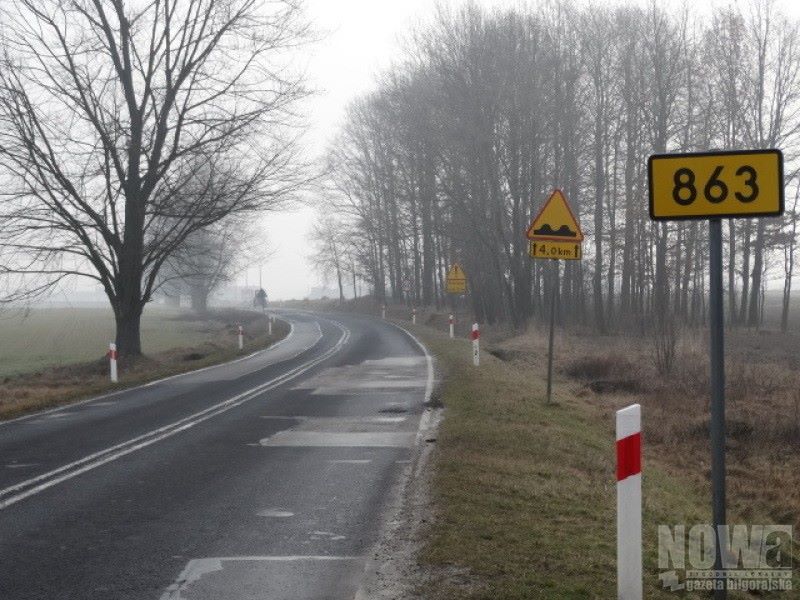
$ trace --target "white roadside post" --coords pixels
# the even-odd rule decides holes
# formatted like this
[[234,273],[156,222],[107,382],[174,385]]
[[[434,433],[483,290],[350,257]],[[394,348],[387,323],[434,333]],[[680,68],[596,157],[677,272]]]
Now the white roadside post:
[[412,324],[416,325],[416,308],[413,308],[412,311]]
[[242,325],[238,325],[238,346],[239,350],[243,350],[243,329]]
[[382,309],[381,318],[385,320],[386,318],[386,304],[382,305]]
[[273,324],[273,316],[269,314],[268,321],[268,335],[272,336]]
[[449,318],[449,335],[450,339],[454,339],[454,315],[450,313]]
[[118,377],[117,360],[118,356],[116,344],[112,342],[109,345],[109,350],[108,354],[110,363],[110,377],[111,381],[115,383],[118,382]]
[[473,363],[475,367],[479,366],[480,362],[480,353],[479,342],[480,334],[479,327],[478,323],[474,323],[472,327],[471,337],[472,341],[473,353]]
[[639,404],[634,404],[616,412],[617,495],[617,560],[618,600],[643,600],[642,562],[642,498],[641,453],[641,408]]

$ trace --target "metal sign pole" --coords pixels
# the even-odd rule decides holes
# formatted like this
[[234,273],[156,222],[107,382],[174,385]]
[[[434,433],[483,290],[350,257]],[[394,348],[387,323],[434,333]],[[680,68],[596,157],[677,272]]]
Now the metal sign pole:
[[[717,537],[715,564],[715,570],[720,571],[723,567],[722,557],[727,550],[726,536],[719,536],[721,526],[726,524],[725,415],[724,330],[722,240],[722,227],[720,218],[711,218],[709,222],[710,268],[710,354],[711,418],[710,426],[711,438],[712,462],[711,474],[714,529]],[[721,589],[714,589],[714,600],[725,600],[727,596],[727,579],[723,576],[717,581],[721,581]]]
[[558,296],[559,265],[557,260],[552,260],[553,266],[553,276],[550,309],[550,324],[548,346],[547,386],[547,404],[552,404],[552,384],[553,362],[554,331],[556,308],[556,304]]

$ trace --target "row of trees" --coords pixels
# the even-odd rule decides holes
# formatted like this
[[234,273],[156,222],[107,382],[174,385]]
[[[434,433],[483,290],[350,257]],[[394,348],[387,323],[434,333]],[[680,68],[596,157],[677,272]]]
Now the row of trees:
[[[558,281],[563,306],[573,319],[589,321],[600,331],[621,325],[702,321],[705,307],[707,227],[703,222],[652,223],[647,210],[646,158],[653,152],[782,147],[786,158],[787,214],[784,219],[728,220],[725,231],[728,313],[733,323],[759,324],[763,316],[764,290],[769,275],[784,277],[786,323],[796,243],[797,199],[796,147],[800,125],[800,40],[797,24],[780,15],[769,0],[716,8],[701,22],[686,11],[670,15],[659,4],[577,7],[568,2],[547,2],[538,7],[490,12],[470,3],[455,12],[441,8],[432,23],[414,32],[404,58],[383,75],[375,91],[354,102],[329,154],[329,214],[342,215],[337,226],[349,242],[341,245],[342,265],[353,265],[379,296],[416,304],[445,304],[444,279],[448,265],[458,260],[469,274],[473,307],[479,320],[506,320],[517,326],[544,310],[548,291]],[[547,261],[530,261],[524,230],[553,187],[563,188],[587,234],[583,261],[567,261],[558,280]]]
[[174,279],[176,261],[184,256],[182,270],[213,270],[226,260],[225,253],[208,251],[224,241],[231,224],[252,218],[253,213],[277,209],[303,185],[307,176],[298,155],[296,105],[307,93],[289,61],[290,51],[307,36],[299,0],[4,0],[0,6],[0,275],[7,301],[46,292],[65,277],[80,276],[100,282],[116,315],[116,345],[123,356],[141,354],[140,323],[143,308],[161,286]]

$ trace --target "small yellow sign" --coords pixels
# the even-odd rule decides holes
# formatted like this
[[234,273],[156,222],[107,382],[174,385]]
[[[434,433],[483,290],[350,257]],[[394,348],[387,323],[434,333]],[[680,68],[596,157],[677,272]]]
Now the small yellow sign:
[[533,220],[526,233],[527,238],[531,240],[546,240],[560,242],[583,242],[584,236],[578,222],[561,190],[556,189],[545,203],[542,208]]
[[783,157],[780,149],[762,150],[653,155],[648,159],[648,171],[650,214],[652,220],[669,220],[737,217],[779,216],[784,212]]
[[568,260],[580,260],[582,256],[581,244],[577,242],[558,242],[539,240],[530,240],[529,255],[533,258],[542,258]]
[[446,281],[446,292],[452,294],[464,294],[467,290],[467,284],[466,275],[461,266],[456,263],[454,263],[450,268],[447,274]]

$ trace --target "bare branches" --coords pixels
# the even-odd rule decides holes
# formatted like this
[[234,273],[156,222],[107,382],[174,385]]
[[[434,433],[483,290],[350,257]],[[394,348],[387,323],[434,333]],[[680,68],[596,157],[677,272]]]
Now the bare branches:
[[[413,303],[445,303],[442,284],[446,267],[457,259],[470,275],[473,311],[479,319],[508,320],[517,327],[541,311],[550,281],[539,264],[528,260],[523,230],[552,187],[562,187],[578,210],[593,247],[585,246],[586,260],[567,266],[561,288],[571,320],[637,328],[654,317],[701,322],[704,296],[703,260],[704,230],[693,224],[653,225],[646,214],[646,157],[656,152],[773,146],[782,147],[789,166],[796,164],[800,133],[799,26],[776,13],[769,0],[754,0],[752,14],[733,6],[714,10],[706,23],[693,18],[689,11],[668,12],[652,1],[641,7],[632,5],[579,7],[567,2],[547,2],[531,8],[491,12],[471,3],[461,9],[441,8],[432,23],[414,32],[407,56],[382,76],[376,91],[354,102],[329,156],[329,196],[360,244],[359,261],[377,296]],[[729,302],[735,308],[737,276],[741,277],[741,305],[758,318],[770,240],[779,223],[731,226],[728,242]]]
[[[0,70],[0,170],[14,181],[15,189],[5,211],[14,224],[12,236],[0,235],[0,250],[19,253],[19,238],[31,235],[30,256],[45,259],[41,249],[49,239],[55,250],[77,247],[107,291],[116,314],[137,320],[144,302],[148,300],[162,264],[193,234],[229,216],[275,209],[291,199],[308,178],[298,152],[294,105],[307,94],[300,76],[292,69],[287,52],[307,35],[300,4],[294,0],[157,0],[129,3],[118,0],[10,0],[0,8],[4,24]],[[45,213],[51,220],[47,229],[41,219]]]

